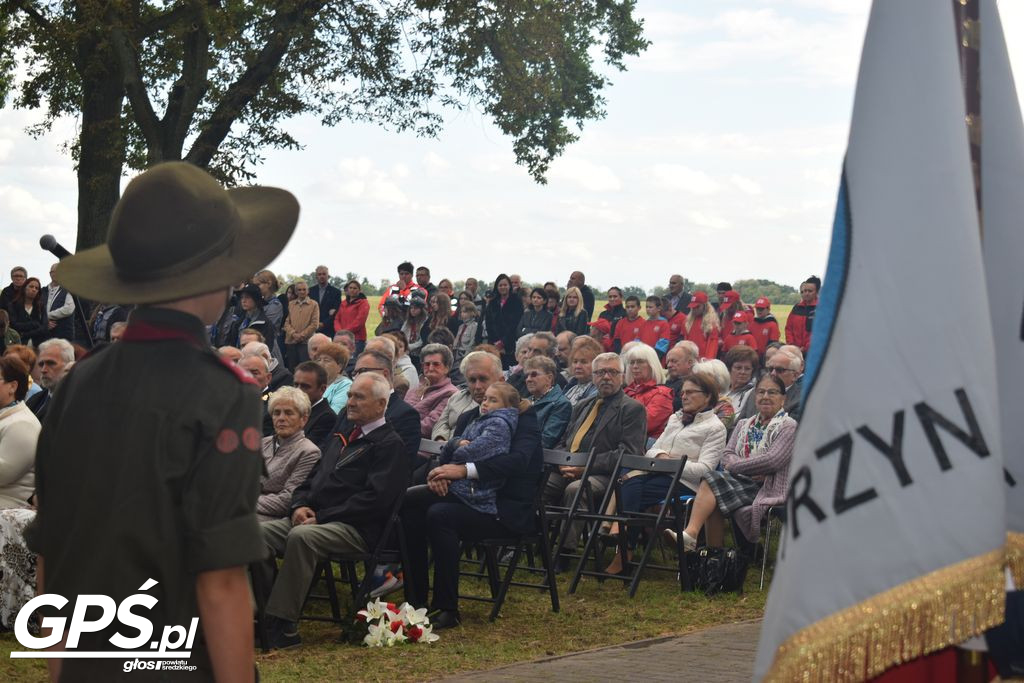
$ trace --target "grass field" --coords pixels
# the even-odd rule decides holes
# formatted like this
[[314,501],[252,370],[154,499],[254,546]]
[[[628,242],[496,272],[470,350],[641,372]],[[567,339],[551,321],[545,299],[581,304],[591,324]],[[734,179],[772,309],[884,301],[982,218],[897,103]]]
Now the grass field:
[[[380,649],[337,643],[338,627],[322,622],[302,622],[299,629],[304,641],[300,648],[257,656],[262,680],[289,682],[358,680],[375,681],[427,680],[467,671],[484,670],[512,663],[659,636],[681,634],[716,625],[761,617],[767,592],[757,591],[758,574],[751,566],[744,594],[727,594],[708,598],[701,594],[680,592],[673,573],[648,571],[632,601],[620,582],[597,583],[594,579],[583,579],[576,594],[566,595],[569,576],[559,577],[560,613],[552,613],[546,592],[513,587],[496,623],[486,621],[490,605],[463,600],[463,626],[440,633],[440,641],[430,645],[411,645]],[[21,649],[10,632],[0,635],[0,681],[45,682],[45,664],[40,660],[9,659],[11,649]],[[462,593],[485,594],[485,584],[475,579],[463,579]]]
[[[374,331],[380,323],[381,317],[376,307],[380,297],[370,297],[371,306],[367,322],[367,330],[370,337],[375,336]],[[785,334],[785,325],[788,318],[790,306],[776,306],[773,313],[778,322],[781,334],[784,340]],[[601,300],[596,302],[595,308],[598,310],[592,315],[592,320],[596,320],[606,304],[607,300]]]

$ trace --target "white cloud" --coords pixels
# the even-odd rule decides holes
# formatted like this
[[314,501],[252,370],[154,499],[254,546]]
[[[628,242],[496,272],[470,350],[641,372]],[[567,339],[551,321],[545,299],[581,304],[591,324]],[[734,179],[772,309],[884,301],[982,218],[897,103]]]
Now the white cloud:
[[758,195],[762,194],[763,190],[760,184],[755,180],[738,174],[734,174],[730,177],[730,181],[741,191],[750,195]]
[[622,188],[622,184],[615,172],[609,167],[573,157],[564,157],[554,162],[551,166],[549,176],[552,183],[563,181],[574,184],[586,190],[593,192],[619,192]]
[[424,167],[429,173],[436,174],[446,171],[451,168],[451,163],[446,159],[435,152],[431,151],[422,157],[422,163]]
[[720,216],[702,211],[696,210],[687,211],[687,217],[695,224],[701,227],[713,230],[724,230],[729,228],[733,225],[729,221]]
[[698,195],[710,195],[720,190],[720,185],[707,173],[678,164],[657,164],[651,168],[651,175],[656,186],[665,189],[687,192]]
[[410,202],[408,198],[395,179],[408,176],[408,168],[399,163],[389,172],[377,169],[373,161],[366,156],[340,159],[336,165],[341,176],[334,186],[337,193],[343,198],[354,201],[405,206]]

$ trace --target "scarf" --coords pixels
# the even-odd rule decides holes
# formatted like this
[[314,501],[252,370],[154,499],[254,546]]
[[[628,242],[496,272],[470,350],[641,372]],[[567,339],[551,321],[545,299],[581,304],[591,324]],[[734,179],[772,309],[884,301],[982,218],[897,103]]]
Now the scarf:
[[753,416],[740,437],[737,452],[745,459],[758,455],[769,447],[787,415],[784,410],[780,410],[765,426],[760,425],[760,416]]

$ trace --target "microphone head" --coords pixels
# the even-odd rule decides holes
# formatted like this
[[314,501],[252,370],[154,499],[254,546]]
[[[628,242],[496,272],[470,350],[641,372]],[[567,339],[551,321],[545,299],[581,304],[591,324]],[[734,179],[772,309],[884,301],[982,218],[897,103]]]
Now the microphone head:
[[53,235],[49,234],[45,234],[40,238],[39,243],[41,248],[48,251],[52,251],[57,244],[57,240]]

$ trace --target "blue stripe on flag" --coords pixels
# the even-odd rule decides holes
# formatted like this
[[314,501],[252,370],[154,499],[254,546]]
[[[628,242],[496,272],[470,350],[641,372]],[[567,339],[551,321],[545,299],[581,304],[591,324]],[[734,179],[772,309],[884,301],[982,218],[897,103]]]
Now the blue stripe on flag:
[[803,385],[802,405],[806,406],[808,398],[813,387],[819,370],[828,351],[837,313],[845,292],[851,251],[852,221],[849,204],[846,172],[844,167],[837,201],[832,238],[824,286],[816,309],[811,346],[806,360],[805,377]]

